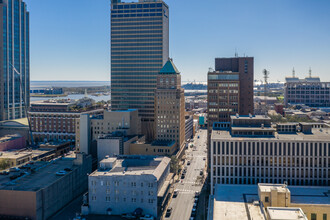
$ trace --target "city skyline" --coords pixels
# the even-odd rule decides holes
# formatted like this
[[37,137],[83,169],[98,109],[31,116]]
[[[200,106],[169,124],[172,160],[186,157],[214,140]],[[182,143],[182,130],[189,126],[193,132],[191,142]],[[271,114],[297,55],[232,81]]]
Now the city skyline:
[[[207,72],[209,67],[214,68],[212,61],[214,57],[233,57],[236,50],[239,56],[255,56],[255,79],[262,79],[262,68],[270,69],[270,81],[284,81],[284,77],[291,75],[292,68],[295,67],[297,77],[303,78],[308,75],[308,70],[311,66],[314,75],[320,77],[322,81],[330,81],[329,71],[327,67],[327,61],[330,56],[330,44],[328,40],[330,36],[330,31],[326,29],[330,21],[330,16],[326,13],[330,7],[330,3],[324,0],[315,2],[307,1],[279,1],[268,3],[257,1],[248,2],[240,1],[231,2],[223,1],[218,2],[210,1],[205,5],[193,0],[188,3],[169,0],[165,1],[170,7],[170,57],[174,58],[182,73],[183,81],[206,81]],[[48,1],[35,1],[27,0],[28,9],[31,13],[31,80],[95,80],[106,81],[110,79],[109,49],[110,45],[110,0],[101,0],[92,3],[82,0],[77,4],[73,1],[61,1],[55,5],[50,5]]]

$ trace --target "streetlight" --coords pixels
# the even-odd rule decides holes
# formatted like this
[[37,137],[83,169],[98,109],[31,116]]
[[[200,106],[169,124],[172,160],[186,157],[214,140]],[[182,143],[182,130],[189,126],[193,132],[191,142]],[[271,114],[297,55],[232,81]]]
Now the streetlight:
[[16,69],[12,63],[9,63],[12,67],[14,71],[19,77],[20,86],[22,90],[23,94],[23,98],[22,100],[24,104],[25,115],[26,115],[28,122],[30,138],[31,141],[30,142],[31,145],[34,145],[34,142],[32,132],[30,120],[28,113],[27,106],[26,98],[25,89],[23,89],[23,86],[21,77],[21,73]]

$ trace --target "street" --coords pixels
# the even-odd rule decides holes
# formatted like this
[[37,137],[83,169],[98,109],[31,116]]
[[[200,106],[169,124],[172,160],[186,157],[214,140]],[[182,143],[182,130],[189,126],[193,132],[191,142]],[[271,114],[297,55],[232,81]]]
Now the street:
[[[196,134],[193,142],[189,143],[189,146],[186,152],[186,160],[184,165],[187,169],[186,174],[183,180],[180,175],[180,182],[174,185],[174,190],[178,191],[177,197],[173,197],[168,207],[172,207],[172,212],[170,216],[165,218],[165,220],[190,220],[192,210],[194,205],[195,195],[196,191],[200,192],[202,188],[202,176],[206,175],[205,166],[207,154],[206,152],[207,130],[199,130]],[[203,175],[200,175],[201,170],[203,170]],[[190,165],[187,165],[188,161],[190,161]],[[194,147],[190,147],[192,143]]]

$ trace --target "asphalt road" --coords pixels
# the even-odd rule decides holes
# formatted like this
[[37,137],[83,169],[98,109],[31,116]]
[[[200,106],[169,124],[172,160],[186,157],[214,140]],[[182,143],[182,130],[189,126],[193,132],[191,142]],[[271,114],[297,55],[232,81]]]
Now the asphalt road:
[[[179,192],[177,197],[172,199],[168,207],[172,207],[173,209],[171,215],[167,219],[165,216],[165,220],[189,220],[191,216],[191,212],[193,207],[195,193],[196,191],[200,192],[202,187],[201,181],[195,181],[201,177],[200,172],[203,169],[205,173],[206,160],[202,159],[207,157],[206,149],[207,137],[207,130],[199,130],[196,134],[194,141],[189,144],[189,147],[186,151],[186,160],[185,165],[187,168],[187,172],[184,179],[175,185],[175,190],[178,190]],[[191,143],[195,146],[192,149],[190,146]],[[188,161],[190,161],[191,165],[187,165]]]

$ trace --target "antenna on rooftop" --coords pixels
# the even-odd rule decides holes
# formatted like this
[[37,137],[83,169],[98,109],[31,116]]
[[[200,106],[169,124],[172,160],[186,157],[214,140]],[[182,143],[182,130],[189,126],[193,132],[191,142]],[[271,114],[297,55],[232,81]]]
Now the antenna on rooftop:
[[268,94],[267,90],[269,75],[269,70],[268,72],[265,68],[263,71],[264,79],[264,97],[266,109],[265,116],[268,114],[267,101],[267,94]]
[[237,59],[238,55],[237,48],[235,48],[235,56]]
[[292,73],[292,77],[295,78],[295,69],[293,67]]
[[312,76],[312,70],[310,66],[309,68],[309,78],[313,77]]

